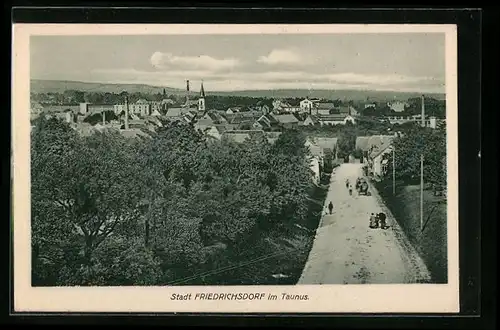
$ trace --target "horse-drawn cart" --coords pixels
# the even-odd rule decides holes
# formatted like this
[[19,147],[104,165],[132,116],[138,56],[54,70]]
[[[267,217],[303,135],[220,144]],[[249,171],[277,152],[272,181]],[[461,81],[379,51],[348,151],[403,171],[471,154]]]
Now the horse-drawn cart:
[[369,195],[368,188],[368,184],[365,179],[360,179],[359,183],[357,185],[358,194],[361,195]]

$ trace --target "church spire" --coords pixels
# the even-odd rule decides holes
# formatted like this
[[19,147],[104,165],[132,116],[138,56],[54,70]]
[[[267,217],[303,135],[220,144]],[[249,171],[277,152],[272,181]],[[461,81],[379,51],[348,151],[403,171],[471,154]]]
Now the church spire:
[[205,93],[203,84],[203,80],[201,83],[200,94],[200,98],[205,98]]
[[198,100],[198,110],[203,112],[206,110],[205,103],[205,93],[203,85],[203,80],[201,83],[200,92],[200,96]]

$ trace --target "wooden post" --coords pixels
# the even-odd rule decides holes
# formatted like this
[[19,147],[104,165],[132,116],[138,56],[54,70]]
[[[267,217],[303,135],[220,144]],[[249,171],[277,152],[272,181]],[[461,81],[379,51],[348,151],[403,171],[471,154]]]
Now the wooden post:
[[392,150],[392,164],[393,172],[392,170],[393,178],[393,195],[395,195],[396,188],[395,177],[395,149],[393,145]]
[[421,126],[424,127],[425,127],[425,102],[424,95],[422,95],[421,98]]
[[422,231],[423,225],[423,202],[424,194],[423,195],[424,188],[423,171],[424,161],[424,157],[422,153],[421,155],[421,171],[420,190],[420,228]]
[[126,95],[125,95],[125,129],[129,130],[129,125],[128,121],[129,111],[128,96]]

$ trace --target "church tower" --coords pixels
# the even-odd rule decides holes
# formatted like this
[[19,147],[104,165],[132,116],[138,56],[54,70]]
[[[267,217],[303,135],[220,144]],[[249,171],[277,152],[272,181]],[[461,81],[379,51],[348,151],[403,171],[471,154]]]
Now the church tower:
[[200,96],[198,100],[198,110],[201,111],[205,111],[205,93],[203,84],[203,80],[201,83],[200,92]]

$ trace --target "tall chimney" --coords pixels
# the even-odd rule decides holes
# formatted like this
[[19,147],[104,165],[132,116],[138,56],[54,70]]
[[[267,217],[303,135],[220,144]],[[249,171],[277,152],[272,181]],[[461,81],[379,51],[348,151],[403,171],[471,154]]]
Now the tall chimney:
[[105,111],[102,112],[103,116],[103,126],[105,126]]
[[186,80],[186,105],[189,109],[190,108],[189,103],[189,99],[190,87],[189,80]]
[[425,102],[424,95],[422,95],[421,98],[421,126],[424,127],[425,127]]
[[128,97],[129,96],[125,95],[125,129],[129,130],[129,125],[128,120],[129,112]]

